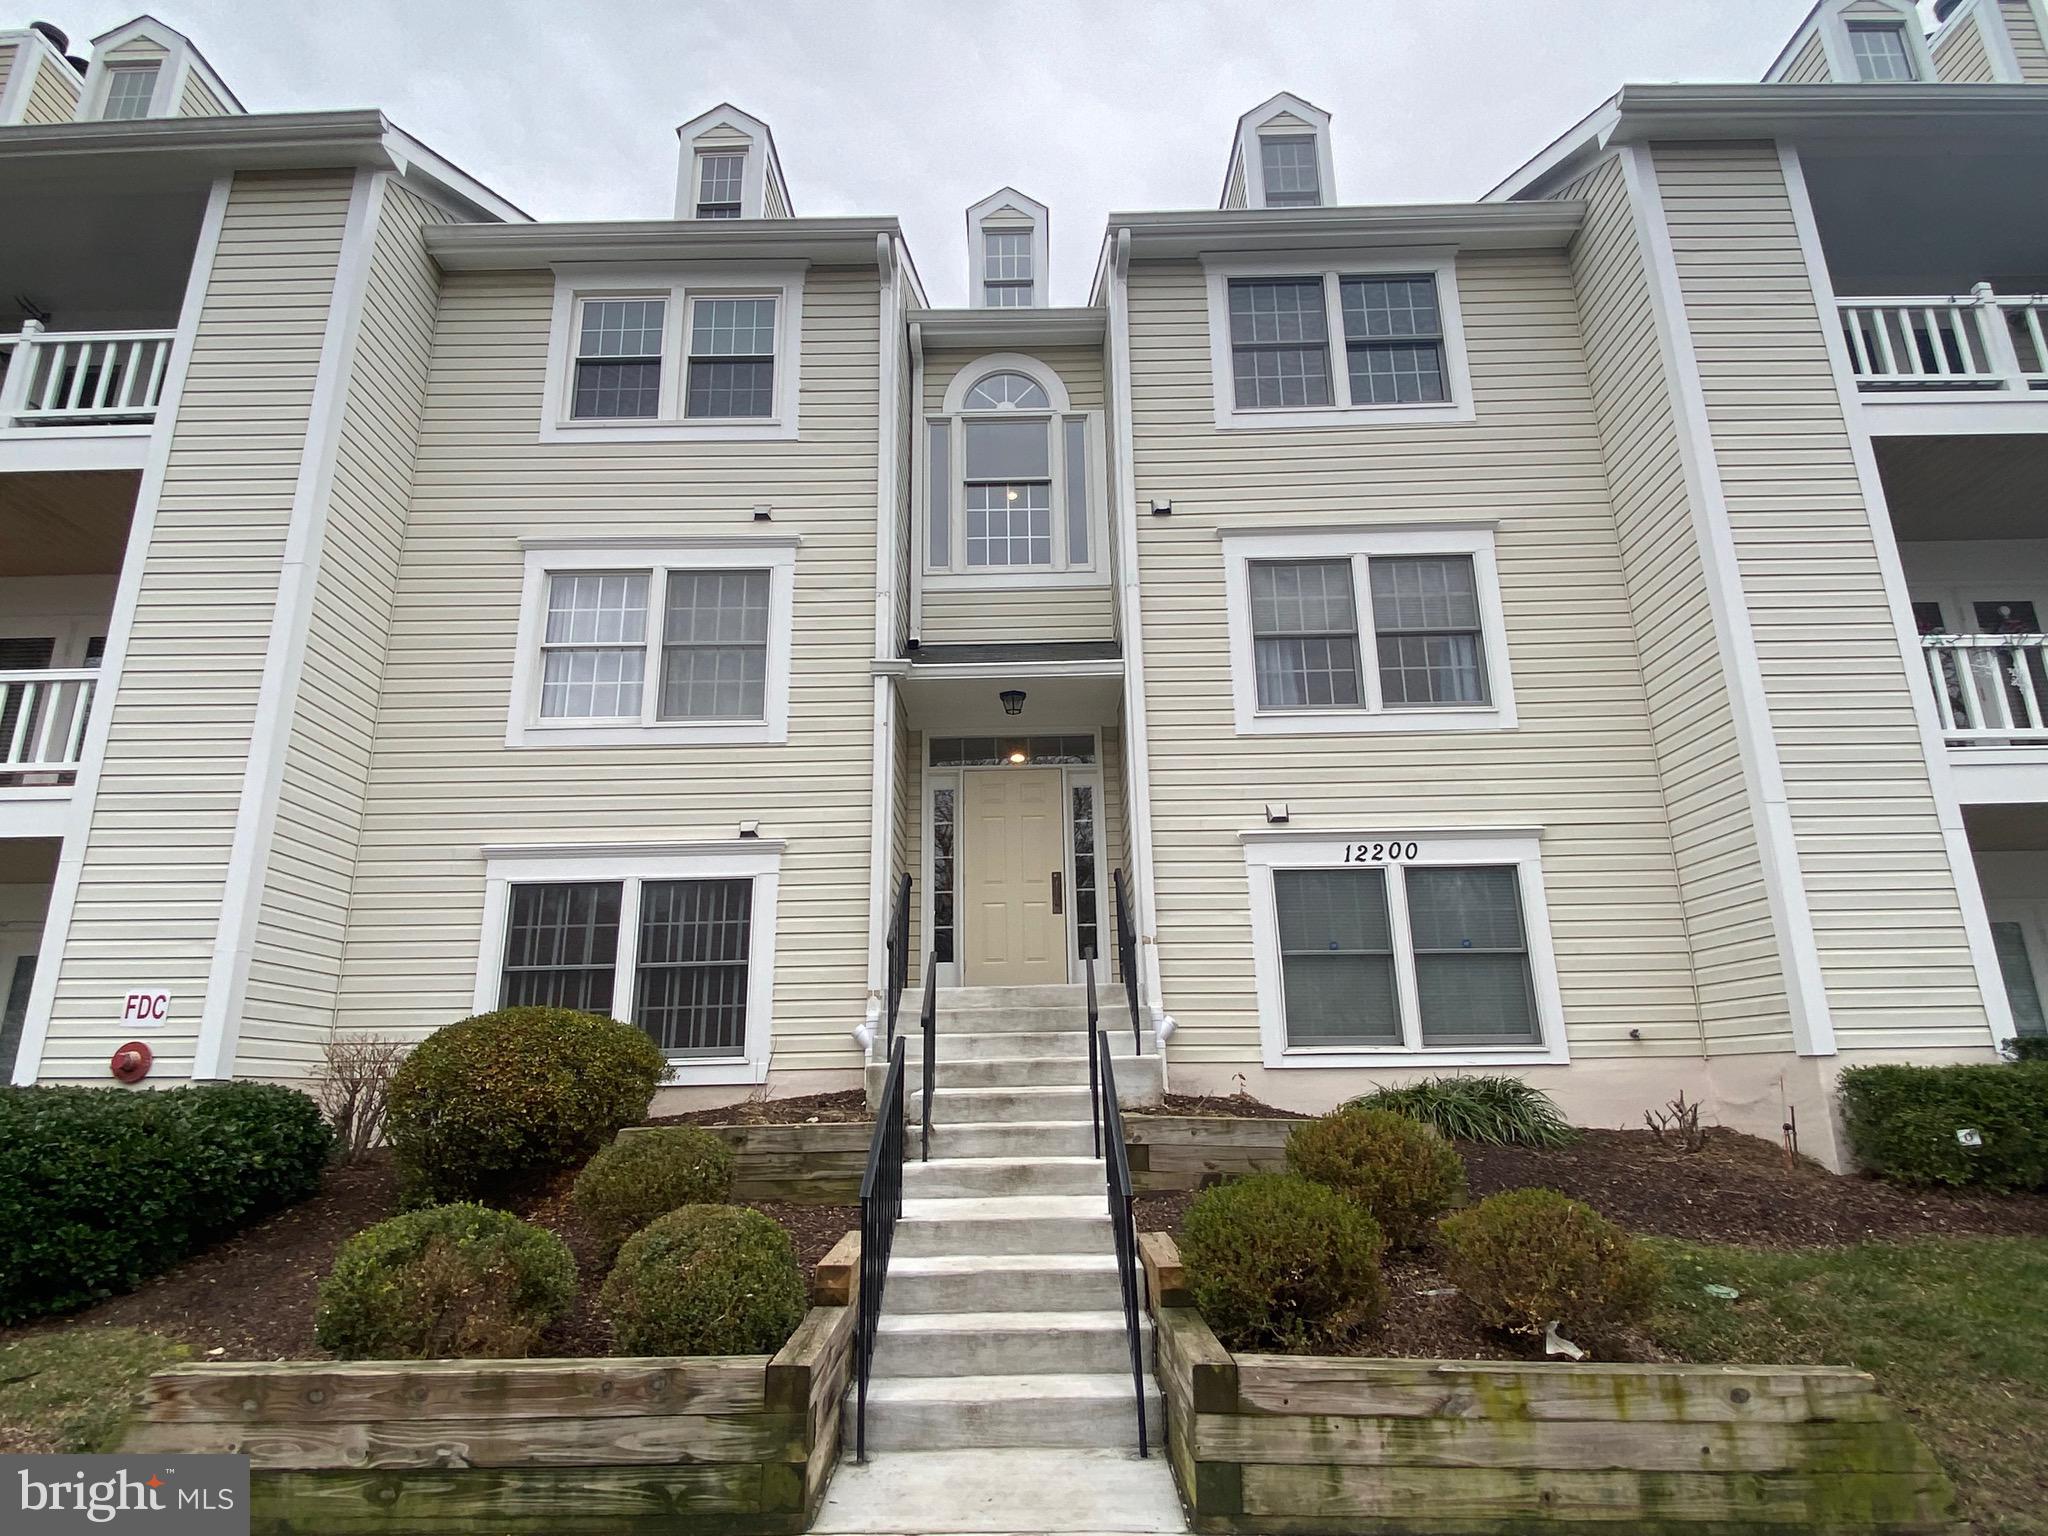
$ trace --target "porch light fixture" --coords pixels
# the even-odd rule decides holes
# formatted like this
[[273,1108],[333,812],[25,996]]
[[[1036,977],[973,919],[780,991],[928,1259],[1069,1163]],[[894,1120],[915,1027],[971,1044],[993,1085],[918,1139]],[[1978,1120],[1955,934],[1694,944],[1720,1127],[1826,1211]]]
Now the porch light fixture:
[[1020,716],[1025,702],[1026,693],[1019,689],[1008,689],[1001,692],[999,696],[1005,712],[1008,716]]

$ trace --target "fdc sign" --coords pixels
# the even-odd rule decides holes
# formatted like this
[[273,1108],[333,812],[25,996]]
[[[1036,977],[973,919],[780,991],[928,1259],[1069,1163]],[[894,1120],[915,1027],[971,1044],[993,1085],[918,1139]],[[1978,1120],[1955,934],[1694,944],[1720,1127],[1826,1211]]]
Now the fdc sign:
[[170,1010],[170,993],[162,990],[131,990],[126,994],[120,1018],[123,1023],[138,1027],[159,1027],[166,1023]]

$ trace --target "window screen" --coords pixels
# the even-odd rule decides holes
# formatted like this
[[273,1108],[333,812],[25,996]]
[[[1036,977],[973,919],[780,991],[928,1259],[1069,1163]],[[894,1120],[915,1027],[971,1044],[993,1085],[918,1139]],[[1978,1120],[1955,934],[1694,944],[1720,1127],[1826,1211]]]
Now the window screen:
[[1031,304],[1034,278],[1031,256],[1032,235],[1029,230],[1008,231],[984,230],[984,294],[987,307],[1027,307]]
[[1415,960],[1423,1045],[1428,1046],[1471,1044],[1535,1043],[1539,1033],[1516,869],[1509,865],[1458,868],[1410,867],[1404,873]]
[[1050,566],[1052,558],[1050,423],[1046,421],[970,420],[964,424],[964,508],[966,527],[965,555],[968,567]]
[[1261,709],[1356,707],[1361,704],[1358,633],[1350,562],[1342,560],[1294,562],[1254,562],[1249,568],[1250,603],[1258,702]]
[[1480,703],[1487,700],[1476,577],[1471,556],[1375,557],[1369,561],[1374,623],[1383,701],[1386,707]]
[[1239,409],[1326,406],[1332,402],[1328,362],[1328,332],[1322,278],[1297,278],[1232,280],[1229,294],[1235,401]]
[[729,153],[708,153],[699,156],[699,196],[696,209],[697,217],[708,219],[736,219],[741,216],[743,175],[745,160],[744,152]]
[[633,1019],[668,1055],[726,1057],[743,1054],[745,1039],[752,882],[746,879],[648,881],[642,886]]
[[645,657],[648,577],[647,572],[575,572],[552,574],[548,582],[548,609],[543,639],[540,717],[547,719],[636,719],[641,715]]
[[107,93],[103,117],[107,120],[132,120],[144,118],[148,115],[160,71],[158,63],[111,66],[108,71]]
[[771,297],[703,298],[693,300],[686,407],[687,417],[716,419],[773,417],[774,411],[774,361],[777,301]]
[[664,720],[729,719],[764,720],[771,574],[765,570],[672,571],[668,576],[664,621],[660,718]]
[[928,518],[929,562],[933,567],[943,569],[951,564],[952,535],[950,502],[951,476],[951,430],[948,421],[935,421],[927,424],[929,452],[929,495]]
[[1321,202],[1315,141],[1312,136],[1264,136],[1260,141],[1266,207],[1317,206]]
[[666,301],[659,299],[592,299],[583,301],[571,414],[573,419],[645,419],[658,415]]
[[1434,402],[1449,399],[1445,382],[1442,325],[1434,277],[1426,275],[1380,278],[1343,278],[1340,283],[1350,393],[1353,405]]
[[533,1006],[559,1007],[609,1015],[612,1007],[620,915],[622,886],[616,882],[516,885],[510,889],[500,1007]]
[[1296,1046],[1353,1044],[1379,1046],[1402,1043],[1385,873],[1384,869],[1278,870],[1273,875],[1282,966],[1283,1000],[1288,1044]]

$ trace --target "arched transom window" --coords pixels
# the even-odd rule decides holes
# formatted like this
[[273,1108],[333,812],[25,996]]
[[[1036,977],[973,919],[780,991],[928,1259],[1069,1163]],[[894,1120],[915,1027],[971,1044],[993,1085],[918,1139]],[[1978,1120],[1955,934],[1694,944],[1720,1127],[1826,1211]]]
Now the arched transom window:
[[947,393],[944,414],[927,420],[927,562],[930,572],[988,577],[1009,573],[1088,573],[1095,570],[1094,497],[1090,475],[1090,413],[1070,410],[1066,390],[1056,374],[1034,358],[985,358],[959,371]]

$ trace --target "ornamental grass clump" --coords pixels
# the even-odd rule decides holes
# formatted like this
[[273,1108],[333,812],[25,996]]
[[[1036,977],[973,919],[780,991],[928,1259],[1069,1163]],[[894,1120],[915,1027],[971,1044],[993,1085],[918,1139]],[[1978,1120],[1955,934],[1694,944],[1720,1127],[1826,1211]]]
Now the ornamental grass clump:
[[1431,1077],[1403,1086],[1382,1088],[1351,1101],[1346,1107],[1388,1110],[1432,1126],[1448,1139],[1479,1144],[1529,1146],[1543,1148],[1562,1146],[1575,1139],[1575,1131],[1549,1096],[1515,1076],[1500,1074]]
[[1332,1189],[1294,1174],[1257,1174],[1210,1188],[1194,1201],[1183,1224],[1180,1248],[1194,1302],[1219,1339],[1231,1349],[1306,1353],[1343,1349],[1375,1322],[1386,1304],[1386,1290],[1378,1268],[1386,1244],[1376,1222],[1364,1208]]
[[723,1204],[732,1198],[736,1157],[728,1144],[712,1132],[696,1126],[663,1126],[640,1129],[618,1138],[597,1153],[577,1176],[571,1191],[571,1203],[609,1260],[630,1236],[661,1216],[687,1205]]
[[1548,1189],[1528,1188],[1497,1194],[1443,1220],[1438,1227],[1446,1274],[1492,1328],[1539,1339],[1553,1322],[1566,1337],[1584,1346],[1608,1341],[1643,1317],[1664,1284],[1664,1264],[1633,1237],[1586,1205]]
[[753,1209],[727,1205],[689,1205],[658,1218],[625,1242],[601,1294],[601,1305],[612,1321],[618,1352],[628,1355],[719,1355],[772,1354],[784,1344],[803,1319],[807,1304],[804,1282],[789,1235],[779,1224]]
[[467,1018],[434,1033],[414,1048],[392,1077],[385,1125],[407,1205],[466,1200],[501,1202],[544,1176],[582,1163],[621,1128],[642,1119],[667,1067],[663,1054],[644,1033],[629,1024],[587,1013],[551,1008],[511,1008]]
[[1462,1158],[1432,1126],[1384,1110],[1344,1108],[1303,1124],[1292,1133],[1285,1154],[1290,1170],[1347,1197],[1373,1216],[1391,1249],[1406,1250],[1421,1246],[1429,1238],[1437,1218],[1465,1198],[1466,1172]]

